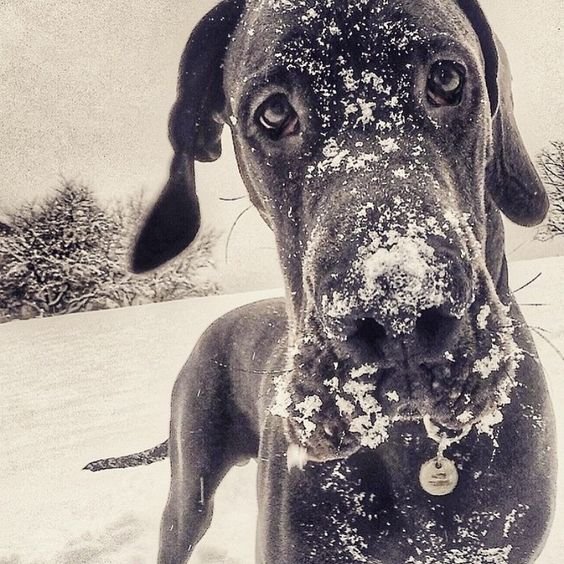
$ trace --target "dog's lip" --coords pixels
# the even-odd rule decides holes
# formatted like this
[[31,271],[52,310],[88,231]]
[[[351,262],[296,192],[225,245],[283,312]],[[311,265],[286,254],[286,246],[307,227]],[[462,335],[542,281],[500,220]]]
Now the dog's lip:
[[346,459],[353,455],[361,449],[360,443],[354,446],[342,451],[338,449],[324,449],[322,453],[319,448],[299,444],[294,442],[290,442],[286,453],[287,461],[287,467],[289,472],[292,468],[296,468],[303,470],[308,463],[324,463],[342,460]]
[[417,407],[409,402],[407,402],[404,404],[399,406],[396,411],[392,418],[393,420],[399,422],[417,422],[421,421],[423,417]]
[[[288,449],[287,455],[290,455],[294,462],[291,466],[289,459],[287,466],[304,468],[305,462],[326,462],[338,460],[343,460],[349,457],[359,450],[360,446],[360,442],[353,432],[343,429],[337,433],[331,431],[329,423],[325,422],[319,422],[313,435],[305,441],[300,439],[293,422],[291,418],[287,418],[284,426]],[[304,463],[303,460],[307,453],[307,459]]]

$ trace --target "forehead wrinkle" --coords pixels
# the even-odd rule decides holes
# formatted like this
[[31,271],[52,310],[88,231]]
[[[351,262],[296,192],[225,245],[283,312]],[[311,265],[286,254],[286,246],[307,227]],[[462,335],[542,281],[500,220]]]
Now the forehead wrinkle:
[[[416,44],[419,49],[424,45],[441,36],[445,38],[445,44],[466,43],[474,33],[465,17],[458,8],[446,7],[434,1],[432,5],[424,0],[396,2],[392,4],[384,1],[362,3],[356,0],[354,10],[350,9],[349,2],[320,0],[313,2],[296,1],[288,2],[262,0],[248,8],[236,41],[239,47],[235,61],[245,60],[250,67],[258,68],[265,59],[271,60],[275,56],[288,51],[291,45],[308,47],[316,60],[324,60],[341,53],[351,64],[360,58],[384,57],[387,52],[395,58],[400,54],[393,44],[402,41],[411,48]],[[327,30],[336,24],[338,32],[332,36]],[[314,11],[316,17],[307,19],[308,9]],[[477,47],[477,38],[473,37],[472,46]],[[269,37],[268,42],[260,41],[260,37]],[[301,53],[297,52],[293,55],[299,57]],[[433,47],[442,47],[437,43]]]
[[[357,1],[353,10],[348,1],[317,1],[291,0],[292,9],[275,10],[272,0],[263,0],[249,8],[234,38],[234,48],[226,65],[226,72],[236,79],[226,81],[232,89],[231,97],[239,103],[250,90],[278,83],[291,88],[300,77],[304,77],[303,85],[311,87],[319,101],[324,100],[336,102],[352,98],[353,93],[343,90],[343,73],[357,79],[367,72],[380,75],[397,94],[409,86],[408,63],[420,64],[437,53],[459,54],[481,66],[481,51],[478,40],[469,22],[460,10],[421,0],[414,1],[404,0],[391,4],[384,0],[364,3]],[[367,85],[360,84],[359,96],[375,95]],[[317,16],[304,22],[303,17],[313,5]],[[335,21],[340,31],[333,35],[327,30]],[[240,77],[243,69],[250,69],[248,76]],[[256,42],[261,35],[267,37],[267,41]]]

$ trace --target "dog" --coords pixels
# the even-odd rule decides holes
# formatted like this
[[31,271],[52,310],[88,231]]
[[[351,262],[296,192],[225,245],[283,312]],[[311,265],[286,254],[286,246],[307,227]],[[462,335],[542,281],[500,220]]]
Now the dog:
[[223,124],[231,128],[239,168],[252,202],[274,234],[285,283],[285,299],[266,300],[237,309],[211,324],[194,349],[174,385],[168,450],[171,464],[170,493],[162,520],[159,560],[162,564],[186,562],[211,522],[214,491],[232,465],[258,460],[258,519],[256,561],[261,564],[465,564],[522,564],[535,562],[546,538],[554,508],[556,465],[554,418],[547,388],[531,336],[508,286],[501,213],[520,225],[536,225],[547,215],[548,199],[519,135],[513,116],[508,61],[476,0],[468,0],[224,0],[202,19],[189,39],[180,65],[178,97],[170,116],[170,137],[174,152],[169,179],[140,232],[131,261],[136,273],[156,268],[193,242],[200,225],[193,161],[213,161],[220,156]]

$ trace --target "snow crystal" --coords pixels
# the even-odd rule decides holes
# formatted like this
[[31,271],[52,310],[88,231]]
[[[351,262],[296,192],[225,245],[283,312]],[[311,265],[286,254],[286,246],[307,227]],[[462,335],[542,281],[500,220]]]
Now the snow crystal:
[[470,422],[473,418],[474,416],[471,410],[466,410],[455,418],[463,424],[466,424]]
[[480,310],[477,317],[477,323],[478,329],[483,330],[487,329],[487,320],[491,313],[491,309],[489,305],[485,303]]
[[390,153],[395,152],[399,150],[399,146],[394,138],[388,137],[387,138],[381,139],[379,142],[381,148],[384,152],[385,153]]
[[322,409],[322,400],[316,395],[306,396],[301,403],[295,405],[295,410],[301,415],[295,415],[291,418],[302,427],[298,432],[302,444],[305,444],[309,438],[313,435],[317,425],[311,418]]
[[[495,400],[498,408],[510,402],[510,393],[516,384],[514,374],[523,356],[523,352],[513,338],[514,324],[512,318],[508,315],[509,309],[498,301],[497,306],[500,327],[496,332],[491,334],[492,342],[487,355],[475,361],[472,370],[484,380],[499,372],[503,368],[506,375],[497,384]],[[483,306],[478,317],[478,326],[487,325],[485,321],[491,313],[491,305]],[[483,423],[484,432],[491,435],[491,422],[486,419]],[[488,415],[497,419],[502,416],[499,409]]]
[[404,179],[408,178],[409,174],[408,174],[403,166],[392,171],[392,174],[397,178]]
[[476,428],[479,433],[485,434],[491,437],[495,442],[494,431],[494,427],[500,424],[503,420],[503,415],[500,409],[497,409],[489,413],[484,414],[476,424]]
[[350,416],[354,413],[355,409],[354,404],[350,401],[344,398],[340,395],[336,395],[335,402],[338,408],[341,415]]
[[392,390],[385,393],[386,396],[389,401],[392,402],[398,403],[400,401],[400,397],[397,391]]
[[507,538],[512,527],[516,520],[517,513],[517,509],[513,509],[507,516],[505,520],[503,534],[504,538]]
[[334,377],[330,379],[326,379],[324,382],[324,385],[334,392],[338,390],[339,386],[339,381],[337,377]]
[[[343,84],[348,91],[354,91],[358,90],[359,84],[359,80],[354,78],[354,72],[352,68],[341,69],[340,74],[343,80]],[[341,56],[340,60],[341,64],[344,60]]]
[[366,125],[374,121],[373,108],[377,106],[375,102],[369,102],[362,98],[358,98],[357,102],[361,115],[357,120],[355,125],[361,124]]
[[482,379],[486,379],[490,377],[491,374],[499,370],[505,358],[504,353],[499,345],[492,343],[488,356],[478,360],[474,364],[473,370],[480,375]]
[[274,400],[270,408],[270,413],[273,415],[285,418],[289,417],[289,409],[292,405],[292,400],[289,388],[289,383],[287,375],[278,375],[274,380],[275,393],[274,394]]
[[289,472],[293,468],[297,468],[303,471],[308,461],[308,455],[307,450],[302,446],[294,444],[290,444],[287,451],[287,468]]
[[453,354],[449,351],[446,351],[444,354],[445,359],[453,363],[455,362],[455,358]]
[[388,438],[388,429],[391,423],[390,418],[384,414],[381,406],[372,393],[377,387],[373,384],[352,380],[345,383],[343,387],[344,392],[352,398],[352,401],[360,411],[360,415],[352,418],[349,428],[351,432],[359,435],[361,445],[371,448],[376,448]]
[[473,564],[509,564],[509,557],[513,547],[509,544],[508,546],[497,548],[482,548],[466,547],[458,549],[452,549],[445,553],[440,554],[440,558],[430,555],[424,557],[424,559],[410,557],[405,564],[468,564],[471,562]]
[[374,364],[364,364],[359,367],[353,368],[350,372],[350,377],[355,380],[360,378],[363,376],[376,374],[378,370],[378,366]]
[[[327,141],[322,150],[325,159],[318,161],[316,165],[309,165],[307,178],[312,178],[314,173],[335,173],[341,171],[348,172],[361,170],[366,168],[368,164],[378,162],[381,158],[379,154],[359,151],[352,154],[350,149],[343,148],[333,137]],[[350,113],[358,111],[353,105],[349,105],[346,110]]]
[[342,35],[342,33],[339,27],[334,20],[328,27],[328,30],[330,34],[334,36],[341,35]]
[[302,20],[303,21],[307,24],[311,23],[311,21],[319,18],[319,15],[314,8],[310,8],[301,18]]

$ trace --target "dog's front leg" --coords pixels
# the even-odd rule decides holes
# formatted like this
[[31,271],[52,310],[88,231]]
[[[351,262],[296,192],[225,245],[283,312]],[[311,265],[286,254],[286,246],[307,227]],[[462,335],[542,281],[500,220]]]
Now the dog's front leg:
[[162,564],[180,564],[188,561],[195,547],[210,525],[213,509],[213,497],[217,487],[230,468],[235,464],[251,457],[253,438],[231,401],[229,391],[229,373],[220,367],[206,351],[204,343],[200,343],[179,375],[173,391],[169,450],[171,466],[171,483],[168,501],[162,518],[159,557],[158,562]]

